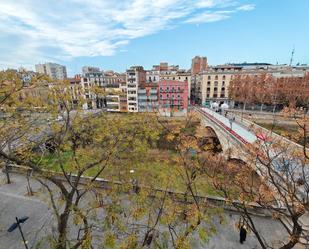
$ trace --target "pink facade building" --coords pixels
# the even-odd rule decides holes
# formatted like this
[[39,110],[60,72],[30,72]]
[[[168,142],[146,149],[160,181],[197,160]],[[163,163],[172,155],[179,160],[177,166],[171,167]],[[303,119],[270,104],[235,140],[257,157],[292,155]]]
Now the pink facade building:
[[161,112],[174,113],[179,113],[179,114],[188,112],[187,111],[188,105],[188,82],[177,81],[173,80],[163,80],[159,82],[159,105]]

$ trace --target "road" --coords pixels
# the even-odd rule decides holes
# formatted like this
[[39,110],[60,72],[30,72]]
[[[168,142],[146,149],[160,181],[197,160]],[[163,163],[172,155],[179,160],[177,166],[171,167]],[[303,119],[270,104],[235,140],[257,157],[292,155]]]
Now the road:
[[[35,244],[42,241],[42,248],[49,248],[46,236],[51,234],[51,230],[55,228],[54,217],[48,205],[48,199],[47,194],[42,197],[31,197],[27,196],[26,185],[26,180],[24,176],[15,174],[11,175],[13,183],[9,185],[5,184],[4,176],[2,172],[0,174],[0,225],[0,249],[23,249],[20,235],[17,229],[11,233],[6,232],[8,228],[14,221],[16,216],[29,216],[30,218],[22,226],[25,236],[28,241],[29,249],[34,247]],[[209,241],[207,245],[201,243],[197,236],[192,241],[192,249],[210,248],[227,249],[245,249],[260,248],[258,242],[250,231],[245,242],[242,246],[239,242],[239,232],[236,226],[240,218],[238,213],[229,211],[225,211],[225,224],[221,225],[217,217],[213,218],[216,225],[217,233]],[[270,218],[257,216],[254,218],[257,228],[265,237],[270,242],[277,243],[280,238],[283,239],[287,236],[282,230],[281,225],[276,221]],[[37,182],[31,181],[31,186],[38,193],[40,186]]]

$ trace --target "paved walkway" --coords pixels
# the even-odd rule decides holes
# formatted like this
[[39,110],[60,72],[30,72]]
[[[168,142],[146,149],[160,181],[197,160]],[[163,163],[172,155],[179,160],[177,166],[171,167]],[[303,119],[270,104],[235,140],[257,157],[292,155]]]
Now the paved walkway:
[[233,131],[239,136],[249,143],[253,143],[256,142],[257,138],[255,134],[249,131],[249,130],[242,126],[234,122],[231,122],[231,119],[230,119],[219,114],[207,108],[201,108],[201,110],[211,116],[222,124],[227,128],[231,129]]
[[[11,175],[13,183],[9,185],[4,183],[4,176],[1,171],[0,176],[0,249],[22,249],[22,243],[18,229],[11,233],[7,232],[8,227],[14,222],[15,216],[29,216],[29,219],[22,226],[25,233],[25,236],[28,241],[29,248],[34,248],[35,243],[42,242],[42,249],[48,249],[49,247],[46,236],[51,234],[52,227],[55,226],[54,217],[48,205],[48,196],[36,197],[30,197],[26,195],[26,180],[24,176],[15,174]],[[240,218],[237,212],[224,211],[224,224],[222,224],[217,216],[212,217],[215,225],[216,234],[210,238],[207,244],[201,242],[196,235],[192,241],[192,249],[198,249],[206,248],[217,249],[256,249],[260,247],[252,232],[249,232],[245,243],[241,245],[239,242],[239,232],[236,226]],[[270,218],[262,217],[253,217],[257,228],[265,237],[269,241],[273,244],[277,243],[281,239],[285,239],[286,235],[278,222]],[[39,191],[40,186],[37,182],[31,181],[33,189]],[[102,248],[96,246],[93,248]]]

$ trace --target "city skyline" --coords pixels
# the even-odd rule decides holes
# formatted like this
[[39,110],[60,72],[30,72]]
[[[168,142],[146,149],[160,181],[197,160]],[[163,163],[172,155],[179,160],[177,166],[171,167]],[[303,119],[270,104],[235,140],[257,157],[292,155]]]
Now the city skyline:
[[[0,7],[1,19],[0,68],[24,66],[34,70],[34,64],[50,61],[67,66],[69,76],[80,73],[82,66],[88,65],[123,72],[132,65],[142,65],[146,68],[163,61],[178,65],[182,68],[190,68],[192,58],[196,55],[207,56],[210,65],[246,62],[289,63],[293,47],[295,47],[294,63],[309,63],[309,56],[306,50],[306,45],[309,39],[306,30],[306,10],[309,5],[308,1],[300,0],[296,2],[288,0],[283,2],[259,0],[236,1],[226,0],[208,0],[188,1],[166,0],[152,2],[147,4],[147,1],[123,1],[112,6],[106,1],[87,0],[89,1],[70,0],[65,4],[53,4],[49,1],[37,4],[35,11],[31,6],[34,1],[12,2],[0,0]],[[24,12],[14,10],[23,8]],[[43,17],[40,13],[47,13]]]

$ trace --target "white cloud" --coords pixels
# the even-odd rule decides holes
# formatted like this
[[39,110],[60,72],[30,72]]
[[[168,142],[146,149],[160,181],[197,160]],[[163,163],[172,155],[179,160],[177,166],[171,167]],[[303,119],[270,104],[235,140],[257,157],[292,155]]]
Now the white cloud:
[[124,0],[120,1],[102,0],[70,0],[62,1],[46,0],[42,1],[32,0],[14,1],[0,0],[0,41],[1,66],[7,61],[7,65],[16,64],[33,64],[39,61],[50,60],[65,60],[81,56],[109,56],[120,50],[133,39],[141,37],[174,27],[182,23],[202,23],[219,21],[230,17],[233,12],[253,10],[254,5],[235,5],[235,0]]
[[200,14],[189,19],[184,22],[189,23],[193,23],[197,24],[204,23],[208,23],[220,21],[226,19],[230,17],[229,15],[221,13],[217,13],[205,12],[201,14]]
[[245,5],[240,6],[236,9],[238,10],[243,11],[250,11],[255,9],[255,5],[253,4],[247,4]]

